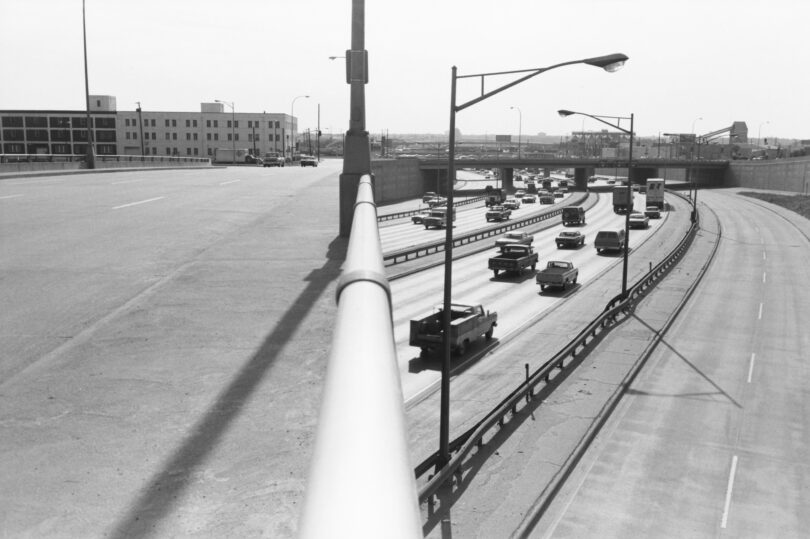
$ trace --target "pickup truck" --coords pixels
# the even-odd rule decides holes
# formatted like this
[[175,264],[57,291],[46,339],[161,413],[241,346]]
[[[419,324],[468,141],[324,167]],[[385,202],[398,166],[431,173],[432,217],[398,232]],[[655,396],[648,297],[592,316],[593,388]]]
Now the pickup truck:
[[506,245],[519,243],[517,244],[531,245],[533,242],[533,235],[523,231],[511,231],[506,233],[495,241],[495,246],[501,250]]
[[505,208],[501,205],[497,205],[495,206],[491,206],[489,210],[486,213],[486,218],[487,222],[492,221],[497,221],[508,220],[511,215],[511,210]]
[[536,281],[540,286],[542,292],[546,286],[552,286],[561,287],[564,291],[569,284],[576,284],[578,275],[578,269],[569,261],[549,261],[546,268],[538,272],[536,276]]
[[[447,226],[447,207],[435,207],[430,210],[428,214],[421,219],[426,229],[433,227],[444,228]],[[452,221],[455,221],[455,210],[453,208]]]
[[[477,339],[482,335],[489,341],[492,337],[494,329],[497,324],[498,313],[485,311],[481,305],[471,305],[451,304],[450,315],[450,333],[449,337],[451,348],[457,355],[463,355],[470,343]],[[426,357],[430,351],[443,348],[443,306],[438,306],[434,313],[423,318],[410,321],[410,332],[409,345],[421,348],[420,357]]]
[[528,267],[535,271],[538,260],[538,255],[530,245],[516,243],[504,245],[499,253],[489,259],[488,264],[489,269],[493,271],[494,277],[498,277],[500,271],[517,273],[519,274]]

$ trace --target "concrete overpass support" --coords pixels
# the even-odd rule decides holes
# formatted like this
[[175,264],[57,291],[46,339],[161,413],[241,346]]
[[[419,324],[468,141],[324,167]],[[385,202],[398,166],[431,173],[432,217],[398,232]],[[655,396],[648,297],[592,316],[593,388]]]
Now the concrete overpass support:
[[595,169],[592,167],[578,167],[574,169],[574,179],[575,189],[580,190],[587,190],[588,185],[587,181],[589,177],[595,174]]
[[509,193],[514,191],[514,168],[500,168],[499,172],[501,183],[501,187],[506,189]]

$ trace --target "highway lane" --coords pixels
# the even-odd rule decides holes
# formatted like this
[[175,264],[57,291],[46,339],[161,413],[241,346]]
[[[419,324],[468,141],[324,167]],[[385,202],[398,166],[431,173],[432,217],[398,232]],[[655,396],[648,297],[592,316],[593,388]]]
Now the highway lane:
[[[598,230],[624,227],[624,216],[614,214],[610,196],[602,196],[599,203],[586,214],[587,225],[577,228],[586,235],[586,245],[577,249],[557,249],[554,239],[560,231],[575,227],[563,227],[557,218],[557,225],[534,234],[534,246],[539,255],[538,271],[550,260],[570,260],[580,269],[577,287],[565,292],[551,288],[541,294],[534,278],[535,272],[526,270],[521,276],[502,275],[495,279],[486,262],[496,251],[493,238],[482,241],[493,248],[453,261],[453,301],[459,303],[482,304],[485,309],[498,311],[499,319],[495,334],[496,339],[503,340],[534,321],[584,286],[589,285],[603,287],[606,295],[615,295],[621,291],[621,283],[595,281],[605,270],[622,262],[621,252],[597,254],[592,244]],[[444,266],[438,266],[391,282],[394,311],[394,331],[405,400],[411,405],[435,388],[439,378],[438,366],[439,358],[419,359],[419,349],[409,346],[409,321],[429,315],[435,306],[443,302]],[[631,251],[666,225],[667,212],[662,219],[651,220],[651,228],[631,230],[630,239]],[[483,339],[466,354],[467,359],[481,353]],[[635,200],[636,208],[644,208],[645,197],[640,194]]]
[[810,414],[807,317],[810,306],[810,290],[804,284],[810,259],[810,223],[792,213],[736,195],[734,190],[700,191],[702,212],[710,208],[718,214],[723,230],[717,256],[690,302],[674,324],[567,485],[533,535],[539,537],[775,537],[803,537],[810,524],[808,488]]

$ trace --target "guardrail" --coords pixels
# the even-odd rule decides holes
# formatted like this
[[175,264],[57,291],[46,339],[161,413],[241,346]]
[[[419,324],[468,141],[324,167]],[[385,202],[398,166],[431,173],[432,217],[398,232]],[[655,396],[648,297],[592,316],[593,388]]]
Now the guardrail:
[[[198,163],[210,162],[209,158],[181,156],[133,155],[108,155],[99,154],[95,155],[96,162],[163,162],[167,163],[188,162],[200,162]],[[86,161],[86,155],[58,154],[0,154],[0,163],[25,163],[48,162],[77,162],[81,163]]]
[[359,183],[347,253],[342,274],[337,286],[338,307],[314,449],[301,521],[299,538],[343,537],[383,537],[422,538],[422,533],[417,491],[408,449],[403,398],[396,356],[389,283],[385,276],[371,178],[363,175]]
[[[411,216],[428,211],[429,208],[422,208],[422,209],[402,211],[390,214],[378,215],[377,218],[378,222],[382,222]],[[468,205],[485,200],[485,196],[480,196],[478,197],[473,197],[460,200],[454,202],[454,207],[459,206]]]
[[[470,243],[542,221],[560,215],[564,206],[555,207],[551,210],[541,214],[519,220],[513,221],[490,228],[483,229],[454,237],[453,242],[453,248]],[[414,259],[444,251],[445,247],[445,241],[438,241],[386,253],[382,256],[386,266],[396,265]],[[588,192],[576,199],[568,201],[565,206],[578,205],[588,198]]]
[[[689,229],[680,243],[665,258],[629,289],[626,298],[622,298],[621,294],[610,300],[602,312],[562,349],[533,373],[489,413],[474,426],[450,443],[450,449],[454,454],[448,463],[419,490],[419,503],[428,501],[432,507],[434,497],[442,486],[456,476],[461,485],[462,465],[474,448],[483,446],[485,435],[496,426],[503,426],[507,420],[507,416],[516,414],[521,403],[529,403],[537,386],[551,381],[551,373],[556,369],[565,369],[565,361],[577,359],[577,353],[599,334],[614,324],[619,313],[629,309],[639,296],[669,271],[683,255],[691,244],[698,229],[700,222],[695,222]],[[439,459],[439,455],[436,451],[414,469],[417,479],[435,467]]]

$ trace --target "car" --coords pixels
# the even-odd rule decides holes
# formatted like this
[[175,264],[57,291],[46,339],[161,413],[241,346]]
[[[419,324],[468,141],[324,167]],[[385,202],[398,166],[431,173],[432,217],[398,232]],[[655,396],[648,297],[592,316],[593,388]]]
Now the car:
[[251,164],[255,164],[260,167],[263,163],[261,158],[249,154],[245,156],[245,163]]
[[572,247],[576,248],[585,245],[585,236],[579,231],[561,231],[558,235],[555,241],[558,249],[565,247]]
[[446,205],[447,201],[448,200],[444,197],[438,196],[434,196],[426,201],[429,207],[434,208],[432,207],[442,206]]
[[531,204],[536,203],[536,199],[535,195],[531,194],[527,194],[522,197],[522,203],[527,204]]
[[262,166],[265,167],[281,167],[285,166],[285,161],[284,157],[275,152],[269,152],[264,154]]
[[540,196],[539,202],[542,204],[554,204],[554,197],[550,195],[546,195],[541,197]]
[[513,210],[517,210],[520,206],[521,202],[519,199],[513,198],[508,198],[508,199],[504,201],[503,206],[508,209]]
[[558,190],[557,192],[556,190],[553,196],[555,198],[564,198],[565,192],[562,190]]
[[519,244],[531,245],[533,241],[533,235],[521,230],[514,230],[504,234],[502,237],[496,240],[495,245],[497,248],[502,249],[505,245],[518,243]]
[[645,229],[649,227],[649,217],[642,213],[638,212],[634,212],[629,215],[629,228],[641,228]]
[[429,215],[429,211],[424,211],[422,212],[412,216],[412,222],[415,224],[423,224],[423,221],[425,217]]
[[307,155],[300,155],[300,166],[303,167],[308,166],[317,167],[318,163],[317,159],[313,156]]
[[519,198],[518,199],[522,198],[526,194],[525,190],[521,189],[518,189],[515,193],[515,198]]
[[428,203],[428,201],[438,196],[437,193],[433,192],[427,192],[423,195],[422,200],[423,203]]
[[648,218],[653,219],[657,219],[661,218],[661,214],[659,206],[647,206],[644,213]]

